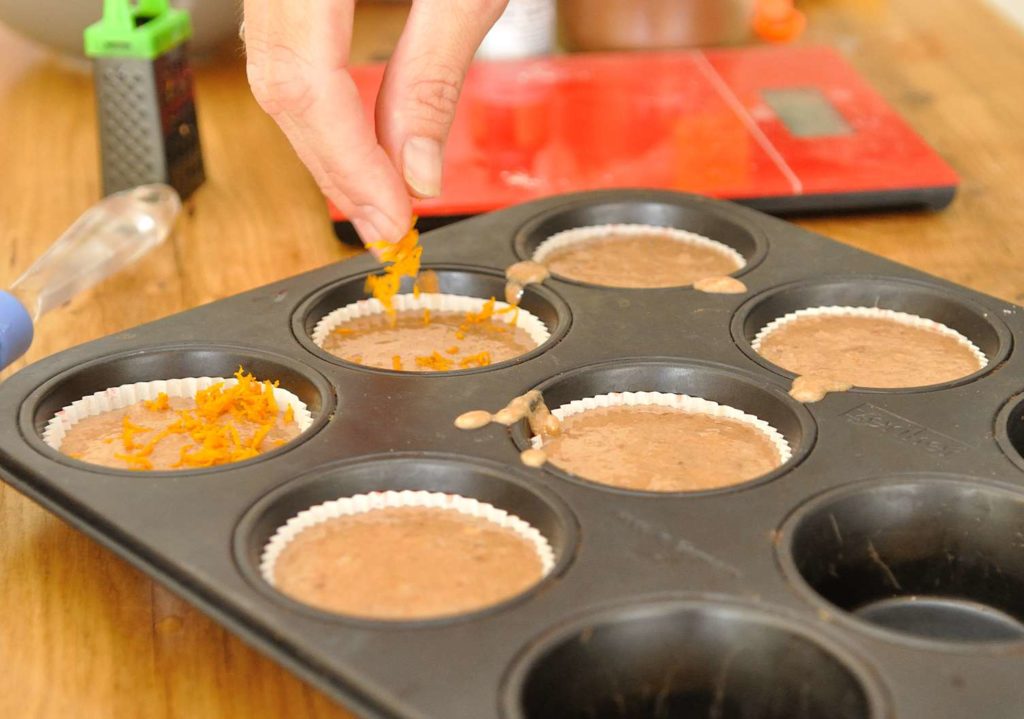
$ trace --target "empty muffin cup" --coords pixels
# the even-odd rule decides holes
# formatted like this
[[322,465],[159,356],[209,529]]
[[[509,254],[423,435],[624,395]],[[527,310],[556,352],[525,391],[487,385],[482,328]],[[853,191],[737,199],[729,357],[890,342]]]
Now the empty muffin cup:
[[79,461],[111,468],[137,470],[185,470],[219,465],[248,459],[282,445],[309,429],[313,420],[307,405],[290,391],[256,379],[240,371],[234,378],[192,377],[131,383],[105,389],[81,398],[59,410],[47,423],[42,434],[43,443]]
[[722,597],[711,599],[667,599],[643,601],[588,613],[533,640],[507,675],[502,707],[508,719],[673,719],[677,717],[739,719],[881,719],[888,716],[885,697],[872,675],[853,655],[818,631],[775,614]]
[[751,342],[752,349],[766,360],[799,376],[828,379],[864,388],[889,389],[925,386],[954,381],[973,374],[987,365],[989,359],[970,339],[947,325],[913,314],[875,307],[845,306],[818,306],[798,310],[772,320],[758,331]]
[[417,372],[455,371],[484,367],[514,359],[535,349],[549,339],[550,333],[544,322],[527,310],[494,300],[450,294],[400,294],[393,298],[394,318],[390,317],[377,299],[360,300],[332,311],[318,321],[312,332],[312,340],[320,348],[342,359],[361,365],[398,371]]
[[658,392],[614,392],[572,401],[551,411],[561,424],[560,433],[545,438],[533,436],[532,446],[543,451],[548,461],[565,472],[596,483],[626,489],[648,492],[681,492],[717,489],[743,483],[767,474],[788,461],[792,454],[789,444],[780,432],[762,419],[730,406],[688,395]]
[[803,588],[829,603],[839,614],[894,637],[909,637],[959,645],[1024,641],[1024,553],[1021,549],[1021,529],[1024,525],[1024,494],[972,478],[907,476],[847,486],[821,495],[797,510],[783,525],[778,548],[783,569]]
[[485,502],[463,496],[436,492],[404,490],[364,493],[312,506],[291,518],[272,535],[261,554],[260,572],[264,580],[286,596],[324,611],[364,619],[392,621],[434,619],[476,611],[503,602],[533,587],[554,568],[554,551],[545,537],[535,528],[518,517]]
[[744,267],[746,262],[743,256],[730,246],[699,234],[676,228],[641,224],[608,224],[573,228],[555,233],[539,244],[534,251],[532,259],[547,266],[552,273],[564,278],[601,286],[632,288],[654,288],[686,286],[703,279],[728,275]]

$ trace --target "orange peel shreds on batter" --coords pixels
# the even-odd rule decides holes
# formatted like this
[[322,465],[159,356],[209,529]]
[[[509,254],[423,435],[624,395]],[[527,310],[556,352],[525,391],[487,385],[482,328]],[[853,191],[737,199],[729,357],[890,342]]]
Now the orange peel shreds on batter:
[[402,371],[402,363],[400,355],[393,355],[392,360],[392,368],[397,371]]
[[203,390],[198,391],[195,396],[196,412],[209,423],[224,415],[230,414],[237,419],[242,419],[260,424],[277,417],[278,409],[274,389],[278,383],[266,381],[260,382],[240,367],[235,373],[236,384],[227,387],[225,382],[218,382]]
[[[252,458],[260,453],[260,448],[279,417],[279,406],[274,394],[278,382],[260,381],[240,367],[234,376],[237,381],[229,386],[226,382],[219,382],[195,393],[195,408],[178,410],[176,419],[140,447],[135,441],[135,435],[151,430],[131,423],[126,417],[123,422],[122,439],[129,454],[116,455],[133,469],[152,469],[152,463],[148,458],[161,440],[172,435],[186,435],[194,445],[181,448],[179,460],[173,467],[207,467]],[[257,429],[246,439],[241,436],[236,421],[244,421],[256,425]],[[289,403],[283,413],[283,423],[294,422],[294,409]]]
[[134,440],[136,435],[145,433],[150,431],[150,428],[134,424],[129,419],[126,414],[122,419],[122,429],[121,440],[126,451],[130,451],[135,448],[135,444]]
[[481,352],[473,355],[470,355],[460,360],[459,365],[460,368],[481,367],[489,366],[492,361],[490,352],[486,351]]
[[273,424],[264,424],[259,427],[253,435],[248,445],[253,449],[258,451],[262,443],[273,427]]
[[393,298],[399,292],[402,277],[416,278],[419,272],[423,248],[419,244],[419,233],[415,228],[416,217],[414,217],[409,231],[396,243],[382,242],[371,243],[369,247],[379,250],[381,259],[385,263],[384,274],[367,276],[366,290],[381,303],[392,322],[396,320],[396,312],[393,303]]
[[160,392],[154,400],[144,400],[143,404],[148,409],[152,411],[158,411],[170,409],[168,394],[164,392]]
[[429,325],[431,321],[431,314],[429,308],[425,308],[423,311],[423,325]]
[[342,327],[338,327],[333,330],[334,333],[341,335],[346,335],[354,333],[354,329]]
[[509,325],[518,326],[518,322],[520,311],[519,305],[509,305],[505,307],[497,310],[496,309],[495,314],[503,314],[512,313],[512,318],[508,322]]
[[415,360],[418,367],[438,371],[447,371],[452,369],[453,362],[435,350],[431,355],[425,356],[417,356]]
[[459,346],[455,345],[453,345],[444,350],[449,354],[458,354],[460,350]]

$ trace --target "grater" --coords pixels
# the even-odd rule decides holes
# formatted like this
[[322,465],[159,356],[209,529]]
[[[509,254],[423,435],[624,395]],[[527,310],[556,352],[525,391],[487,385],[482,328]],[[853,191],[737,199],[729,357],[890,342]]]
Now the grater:
[[166,0],[105,0],[102,19],[85,29],[85,53],[94,60],[96,96],[99,125],[103,190],[105,195],[149,183],[167,183],[176,189],[183,199],[187,197],[203,182],[204,173],[193,93],[193,80],[186,54],[186,43],[192,32],[189,14],[183,9],[171,8]]

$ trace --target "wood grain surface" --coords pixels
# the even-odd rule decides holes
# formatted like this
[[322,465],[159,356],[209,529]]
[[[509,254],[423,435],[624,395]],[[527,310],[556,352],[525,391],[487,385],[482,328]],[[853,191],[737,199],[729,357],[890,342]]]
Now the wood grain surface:
[[[352,716],[114,556],[4,485],[0,492],[0,717],[348,717]],[[865,215],[801,221],[808,228],[1014,302],[1024,297],[1024,35],[977,0],[814,0],[803,3],[811,23],[806,41],[834,44],[962,175],[962,190],[953,205],[942,213]],[[201,131],[209,177],[169,242],[145,262],[42,320],[27,362],[95,338],[353,255],[333,237],[321,196],[276,127],[258,108],[247,90],[240,49],[228,47],[223,55],[198,66],[196,76]],[[86,66],[62,60],[0,29],[0,249],[0,286],[6,286],[100,194],[92,83]],[[385,58],[401,30],[402,6],[360,4],[354,60]]]

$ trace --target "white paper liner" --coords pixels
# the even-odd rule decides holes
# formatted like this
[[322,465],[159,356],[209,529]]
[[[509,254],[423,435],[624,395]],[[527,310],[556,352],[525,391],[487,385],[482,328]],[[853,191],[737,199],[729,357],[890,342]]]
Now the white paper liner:
[[[429,310],[433,313],[453,313],[480,312],[489,300],[466,296],[436,293],[421,293],[418,298],[410,293],[393,296],[393,306],[397,312]],[[358,301],[334,310],[320,319],[314,327],[311,337],[316,346],[322,347],[331,332],[348,321],[367,316],[383,314],[385,309],[378,299],[371,298]],[[538,347],[550,338],[550,331],[542,320],[520,307],[518,313],[514,311],[493,315],[493,320],[511,324],[515,319],[515,326],[525,331]],[[494,304],[495,311],[510,307],[507,303],[496,300]]]
[[[575,400],[552,410],[552,414],[561,421],[570,416],[601,408],[624,406],[657,406],[668,407],[691,413],[705,414],[714,417],[740,421],[753,427],[765,435],[777,450],[781,464],[785,464],[792,456],[790,445],[782,434],[770,424],[754,415],[742,411],[733,407],[702,398],[680,394],[642,391],[640,392],[616,392]],[[534,448],[542,449],[544,440],[539,436],[533,436],[531,441]]]
[[532,260],[542,263],[553,253],[564,248],[613,235],[637,236],[655,234],[666,238],[716,251],[731,258],[736,264],[735,272],[746,265],[746,259],[731,246],[699,234],[677,228],[642,224],[607,224],[573,228],[555,233],[540,243],[534,251]]
[[[160,393],[166,393],[170,397],[193,399],[197,392],[221,381],[228,387],[238,383],[236,378],[190,377],[186,378],[141,382],[109,388],[82,398],[61,409],[49,420],[42,434],[43,441],[55,450],[59,450],[68,430],[76,423],[84,418],[123,408],[144,400],[154,401]],[[280,407],[291,406],[300,434],[309,428],[313,419],[308,407],[295,394],[277,386],[273,391],[275,400]]]
[[265,546],[261,555],[260,568],[261,576],[274,587],[274,566],[282,551],[294,538],[307,529],[331,519],[358,514],[380,509],[413,507],[441,509],[455,511],[474,517],[486,520],[513,531],[534,546],[542,566],[542,577],[550,573],[554,566],[554,551],[546,538],[534,527],[520,518],[490,504],[475,499],[452,494],[424,491],[404,490],[365,493],[338,499],[313,506],[297,514],[276,530]]
[[755,336],[751,344],[754,351],[759,352],[761,343],[767,335],[785,325],[801,318],[819,316],[852,317],[861,317],[890,320],[910,326],[933,331],[956,340],[970,350],[979,363],[979,369],[988,365],[988,358],[974,343],[962,334],[944,324],[913,314],[875,307],[853,306],[820,306],[802,309],[789,313],[766,324]]

